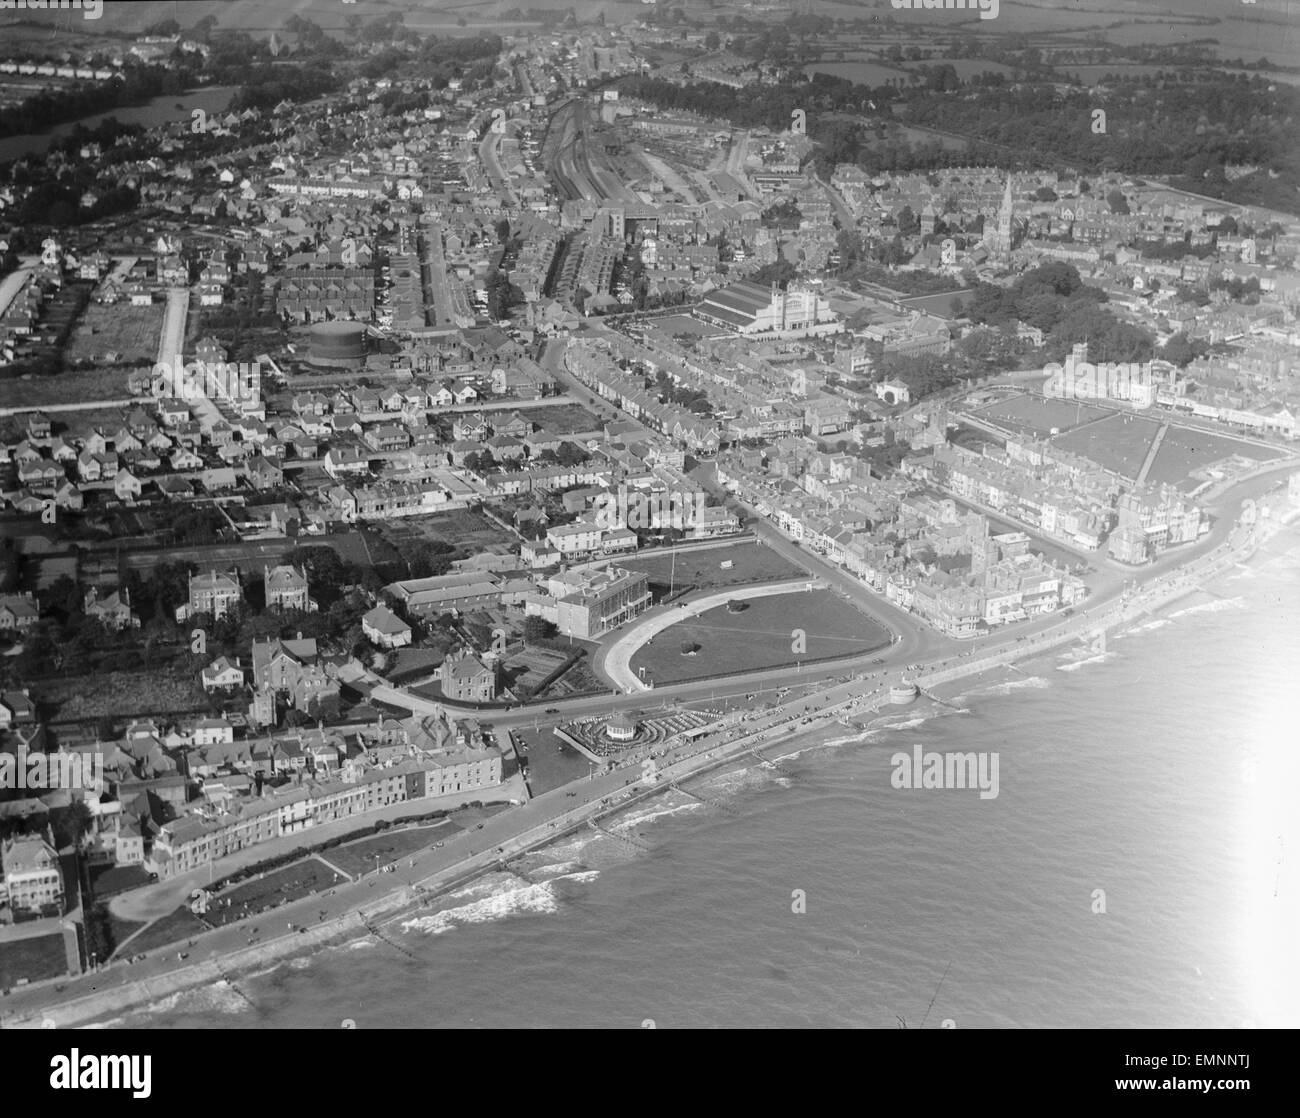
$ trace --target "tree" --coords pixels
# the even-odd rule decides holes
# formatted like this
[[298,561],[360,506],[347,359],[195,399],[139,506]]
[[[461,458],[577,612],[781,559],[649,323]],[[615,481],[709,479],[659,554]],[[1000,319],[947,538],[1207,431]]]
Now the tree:
[[1181,331],[1169,338],[1158,352],[1159,357],[1180,367],[1185,367],[1198,357],[1204,354],[1208,348],[1204,342],[1196,339],[1190,339],[1185,332]]
[[526,643],[535,643],[555,636],[558,631],[555,624],[536,615],[525,618],[523,626],[523,638]]
[[1117,188],[1111,190],[1106,197],[1107,202],[1113,214],[1126,215],[1130,213],[1128,202],[1122,191]]
[[82,800],[76,800],[64,808],[54,810],[51,814],[51,825],[56,849],[62,849],[76,843],[90,830],[93,820],[90,810]]

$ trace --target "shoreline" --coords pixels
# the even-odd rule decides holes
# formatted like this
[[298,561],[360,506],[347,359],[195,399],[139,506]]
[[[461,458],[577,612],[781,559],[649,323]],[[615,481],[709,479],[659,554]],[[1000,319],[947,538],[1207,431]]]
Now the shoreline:
[[[0,1028],[73,1027],[147,1006],[199,985],[223,981],[233,984],[249,974],[352,937],[380,937],[378,923],[393,923],[491,872],[508,869],[511,861],[690,780],[747,757],[779,763],[780,756],[819,748],[836,725],[858,735],[871,731],[870,722],[893,710],[901,713],[913,706],[890,703],[887,680],[880,681],[870,693],[852,693],[852,684],[827,686],[827,704],[814,716],[787,715],[774,725],[746,728],[745,722],[765,712],[721,720],[718,732],[726,736],[705,749],[665,762],[652,781],[640,779],[602,799],[578,804],[547,823],[506,839],[499,854],[483,850],[417,881],[402,884],[325,922],[161,974],[74,997],[39,1010],[21,1010],[0,1014]],[[1156,578],[1134,598],[1113,603],[1090,620],[1084,613],[1022,645],[1015,641],[1002,649],[914,675],[922,697],[938,704],[951,705],[930,690],[973,678],[1129,624],[1203,588],[1200,583],[1253,558],[1266,541],[1292,526],[1300,509],[1291,509],[1252,532],[1236,546],[1227,540],[1220,548]],[[784,749],[782,755],[765,756],[772,747]],[[850,693],[837,701],[831,696],[848,688]]]

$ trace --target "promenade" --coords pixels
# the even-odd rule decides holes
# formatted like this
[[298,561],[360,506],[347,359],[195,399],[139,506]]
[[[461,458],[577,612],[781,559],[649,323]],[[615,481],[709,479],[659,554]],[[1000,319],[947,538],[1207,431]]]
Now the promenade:
[[699,739],[632,751],[615,768],[553,790],[477,824],[411,857],[401,873],[365,876],[346,885],[280,907],[272,913],[204,933],[181,950],[161,948],[135,966],[116,964],[61,984],[57,1004],[48,1004],[50,988],[17,990],[0,1005],[0,1023],[7,1027],[67,1026],[146,1005],[181,990],[234,976],[343,937],[376,933],[376,923],[416,908],[488,871],[509,868],[510,859],[680,781],[771,745],[795,745],[837,722],[887,706],[890,686],[905,681],[916,682],[927,695],[932,688],[1082,640],[1129,622],[1200,588],[1200,583],[1241,563],[1272,535],[1295,520],[1300,511],[1292,508],[1282,515],[1230,528],[1219,542],[1180,567],[1152,572],[1167,575],[1160,583],[1121,593],[1118,597],[991,648],[970,649],[931,661],[916,670],[885,668],[871,675],[841,679],[767,710],[733,712],[717,719]]

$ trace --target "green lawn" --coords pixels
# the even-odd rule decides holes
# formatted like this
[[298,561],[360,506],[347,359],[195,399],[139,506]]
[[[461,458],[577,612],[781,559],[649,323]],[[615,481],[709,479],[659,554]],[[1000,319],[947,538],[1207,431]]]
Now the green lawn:
[[[213,900],[205,919],[214,925],[230,923],[345,882],[336,872],[318,859],[313,857],[221,891]],[[228,900],[228,907],[223,903]]]
[[[732,675],[796,663],[860,654],[889,644],[889,635],[883,626],[852,607],[831,591],[816,590],[748,600],[746,610],[733,614],[726,604],[674,625],[657,636],[631,659],[633,673],[645,666],[647,679],[660,684],[716,675]],[[694,655],[682,655],[683,642],[696,642],[700,647]],[[802,630],[805,652],[792,650],[797,641],[795,630]]]
[[20,978],[33,982],[67,975],[67,960],[63,934],[55,934],[9,942],[0,943],[0,988],[7,989],[13,987]]
[[1124,413],[1117,414],[1076,431],[1068,432],[1052,440],[1055,446],[1086,458],[1124,477],[1136,479],[1160,425],[1154,420]]
[[515,739],[529,748],[519,754],[527,762],[529,786],[534,796],[588,776],[591,765],[586,757],[554,735],[553,729],[558,720],[556,716],[548,717],[538,711],[538,729],[534,730],[532,724],[514,730]]
[[[157,919],[126,946],[123,954],[128,956],[149,951],[159,947],[185,940],[208,930],[210,926],[193,914],[187,906],[181,906],[168,914]],[[122,935],[117,941],[120,952],[126,935]]]
[[90,867],[89,874],[91,890],[96,900],[105,900],[125,891],[148,884],[150,880],[149,875],[141,866],[118,866],[106,865]]
[[1149,484],[1167,483],[1189,490],[1201,483],[1189,477],[1194,471],[1235,455],[1256,461],[1270,461],[1283,455],[1282,450],[1273,450],[1213,433],[1172,427],[1166,433],[1147,478]]
[[387,865],[424,849],[455,834],[458,829],[452,824],[445,822],[437,825],[390,829],[374,836],[334,848],[325,854],[329,862],[350,875],[359,876],[375,869],[377,854],[379,866]]
[[[646,572],[651,583],[666,587],[671,583],[676,591],[686,587],[717,588],[804,577],[809,573],[764,545],[750,542],[742,542],[731,546],[679,552],[674,560],[671,554],[647,556],[618,562],[619,566]],[[732,562],[730,569],[721,569],[722,562]]]
[[1055,428],[1063,432],[1108,414],[1105,409],[1069,400],[1040,398],[1032,395],[1019,395],[989,405],[973,413],[987,421],[1012,431],[1032,434],[1045,437]]

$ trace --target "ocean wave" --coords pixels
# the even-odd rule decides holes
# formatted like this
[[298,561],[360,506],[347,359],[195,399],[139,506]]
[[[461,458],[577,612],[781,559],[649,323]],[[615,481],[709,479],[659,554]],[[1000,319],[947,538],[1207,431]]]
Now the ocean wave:
[[1016,678],[983,685],[956,697],[952,702],[961,702],[971,698],[991,696],[1005,696],[1021,690],[1037,690],[1051,687],[1048,680],[1038,676],[1031,676],[1024,678]]
[[1168,618],[1156,618],[1133,626],[1115,635],[1114,639],[1121,639],[1128,636],[1141,634],[1161,628],[1169,625],[1174,617],[1181,616],[1181,612],[1172,615]]
[[897,716],[897,721],[888,717],[879,719],[871,724],[872,731],[899,731],[911,729],[921,725],[934,715]]
[[551,880],[555,881],[562,880],[570,880],[585,884],[593,881],[600,877],[600,870],[584,870],[565,874]]
[[860,744],[870,733],[864,732],[812,743],[790,752],[777,755],[771,759],[778,762],[794,760],[820,749],[841,747],[847,745],[853,745]]
[[248,1011],[251,1007],[250,999],[226,979],[219,979],[213,983],[175,992],[156,1001],[135,1012],[137,1016],[159,1015],[169,1013],[201,1014],[218,1013],[233,1015]]
[[1057,671],[1072,672],[1089,665],[1105,663],[1117,658],[1117,654],[1108,652],[1093,655],[1071,661],[1057,666]]
[[415,931],[430,935],[440,935],[459,927],[497,921],[518,914],[552,914],[558,911],[559,906],[554,894],[553,880],[531,885],[502,887],[499,883],[485,887],[471,887],[451,894],[451,898],[464,897],[477,894],[477,899],[430,915],[415,917],[400,924],[402,931]]
[[1223,599],[1217,598],[1210,601],[1182,609],[1169,615],[1172,620],[1184,616],[1202,613],[1213,613],[1231,609],[1244,610],[1245,606],[1242,598]]
[[565,836],[546,848],[547,857],[559,859],[562,864],[576,864],[584,861],[583,854],[594,844],[609,841],[603,836],[594,830],[584,829]]
[[734,796],[745,790],[760,786],[771,786],[784,780],[788,786],[788,779],[783,777],[775,767],[759,763],[753,763],[743,767],[712,774],[701,781],[699,786],[708,794],[713,796],[728,797]]
[[543,865],[534,869],[525,867],[526,871],[533,876],[540,876],[548,874],[559,876],[582,864],[577,859]]
[[611,832],[617,834],[663,817],[688,812],[696,811],[706,806],[698,800],[684,796],[681,803],[667,805],[660,803],[633,810],[628,814],[607,825],[607,829]]

